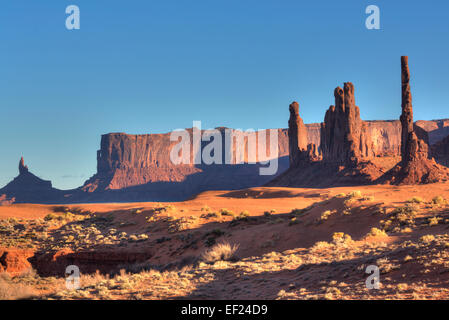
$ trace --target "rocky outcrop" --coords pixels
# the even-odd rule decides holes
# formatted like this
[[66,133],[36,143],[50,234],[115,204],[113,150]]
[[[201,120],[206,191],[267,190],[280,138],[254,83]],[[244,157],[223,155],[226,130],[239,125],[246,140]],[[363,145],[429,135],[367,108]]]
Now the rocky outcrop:
[[441,181],[445,181],[449,179],[449,169],[437,164],[433,159],[429,159],[429,149],[428,142],[424,139],[420,138],[423,134],[420,130],[416,130],[413,121],[413,112],[411,91],[410,84],[410,74],[407,56],[402,56],[401,61],[402,105],[401,103],[402,112],[400,117],[401,125],[401,162],[389,172],[381,180],[386,180],[392,183],[399,184],[406,184],[429,183]]
[[75,252],[70,249],[62,249],[54,252],[36,253],[28,259],[33,267],[40,276],[64,276],[67,266],[74,265],[78,266],[81,274],[85,274],[94,273],[98,271],[102,273],[111,273],[118,272],[121,268],[138,263],[143,262],[151,258],[154,254],[152,248],[144,249],[119,249],[115,248],[114,250],[110,249],[98,249],[90,251],[79,251]]
[[23,156],[19,163],[19,175],[8,184],[4,188],[0,189],[0,195],[4,195],[5,199],[9,198],[10,200],[14,198],[15,202],[49,203],[58,202],[62,200],[64,192],[53,188],[51,182],[42,179],[36,176],[29,171],[27,166],[24,163]]
[[7,198],[6,194],[1,194],[0,197],[0,206],[9,205],[13,204],[15,202],[15,198]]
[[354,88],[352,83],[348,82],[344,84],[344,89],[338,87],[334,90],[335,104],[328,109],[321,127],[321,148],[324,161],[344,165],[355,165],[364,159],[376,155],[373,151],[373,142],[368,133],[366,125],[360,118],[360,113],[359,108],[355,105]]
[[315,144],[311,144],[305,149],[305,142],[298,144],[302,121],[298,112],[298,106],[296,102],[290,105],[289,133],[290,137],[290,167],[287,171],[268,183],[267,186],[301,187],[316,187],[371,183],[383,174],[383,170],[368,160],[374,156],[372,139],[367,133],[367,127],[360,118],[359,108],[355,105],[354,88],[352,83],[348,82],[344,84],[344,89],[337,87],[334,91],[335,104],[327,110],[324,121],[321,125],[321,155]]
[[29,172],[28,168],[24,163],[24,159],[22,156],[19,162],[19,174],[25,174]]
[[34,251],[30,249],[1,248],[0,249],[0,272],[6,272],[13,276],[23,273],[32,268],[32,266],[28,259],[34,256]]
[[289,159],[290,167],[298,166],[306,164],[319,156],[319,152],[315,144],[312,143],[308,144],[307,128],[304,123],[299,114],[299,104],[295,101],[289,105],[290,114],[288,131],[289,143]]

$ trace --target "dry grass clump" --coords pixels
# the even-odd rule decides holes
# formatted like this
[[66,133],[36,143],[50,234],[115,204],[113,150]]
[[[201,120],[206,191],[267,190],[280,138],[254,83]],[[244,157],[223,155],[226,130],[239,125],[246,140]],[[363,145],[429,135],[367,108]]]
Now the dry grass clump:
[[336,210],[327,210],[323,212],[320,218],[320,221],[324,221],[328,219],[331,215],[337,212]]
[[292,217],[294,218],[291,218],[289,222],[289,226],[291,226],[299,223],[300,222],[297,217]]
[[445,199],[441,196],[435,196],[432,200],[432,204],[435,205],[442,205],[447,203],[447,200]]
[[226,208],[223,208],[219,210],[219,213],[223,216],[229,216],[234,217],[235,215],[233,211]]
[[403,207],[398,207],[393,210],[388,220],[381,220],[382,228],[386,231],[400,232],[401,227],[408,227],[412,228],[416,227],[415,222],[415,217],[417,213],[416,208],[412,205],[409,204]]
[[247,220],[247,219],[250,215],[250,213],[246,210],[242,211],[238,216],[234,216],[233,219],[234,220]]
[[332,240],[334,244],[349,244],[353,243],[353,241],[350,235],[346,234],[343,232],[334,232],[332,236]]
[[207,212],[205,213],[211,212],[211,208],[207,205],[206,205],[202,207],[201,210],[203,212]]
[[431,226],[438,225],[439,221],[440,220],[436,217],[433,217],[428,219],[429,226]]
[[231,244],[227,242],[223,242],[215,245],[211,248],[202,254],[201,259],[203,262],[210,263],[214,263],[218,261],[226,261],[235,260],[236,258],[235,254],[239,247],[239,244]]
[[351,191],[353,192],[348,193],[347,197],[350,198],[354,198],[358,199],[363,197],[361,196],[363,196],[361,191],[357,190],[355,191]]
[[424,201],[421,197],[415,196],[413,197],[412,198],[407,200],[408,203],[415,203],[419,204],[424,202]]
[[14,282],[10,275],[7,273],[2,272],[0,275],[0,300],[7,300],[28,299],[33,296],[33,290],[31,286],[21,283]]
[[169,215],[177,211],[177,209],[174,205],[168,204],[170,205],[164,205],[160,203],[159,203],[155,205],[152,210],[155,214],[165,214]]
[[189,216],[191,217],[182,217],[178,219],[173,219],[173,218],[168,221],[168,229],[169,233],[175,233],[183,231],[190,229],[192,224],[194,224],[198,218],[194,216]]
[[370,231],[366,236],[369,237],[386,237],[388,236],[386,232],[377,228],[373,227]]
[[421,237],[420,237],[419,241],[426,244],[430,243],[435,240],[435,236],[431,234],[427,234],[429,235],[425,235]]

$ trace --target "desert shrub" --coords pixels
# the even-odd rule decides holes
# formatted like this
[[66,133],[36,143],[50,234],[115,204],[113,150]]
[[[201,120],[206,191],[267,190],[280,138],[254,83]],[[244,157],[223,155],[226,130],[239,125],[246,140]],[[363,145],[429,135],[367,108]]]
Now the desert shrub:
[[412,198],[407,200],[406,202],[409,203],[415,203],[419,204],[424,202],[424,200],[420,197],[415,196],[413,197]]
[[340,193],[334,196],[337,198],[342,198],[346,197],[346,194],[344,193]]
[[233,220],[235,221],[242,220],[247,220],[250,215],[248,211],[245,210],[241,212],[238,216],[234,216]]
[[213,212],[209,212],[205,214],[203,214],[199,217],[207,219],[210,218],[217,218],[221,216],[221,214],[219,213]]
[[406,283],[401,283],[397,285],[398,292],[399,291],[406,291],[408,288],[408,284]]
[[411,233],[413,231],[410,227],[406,227],[402,229],[401,232],[404,233]]
[[249,217],[250,215],[248,211],[246,210],[245,210],[241,212],[239,216],[244,217]]
[[44,218],[45,221],[50,221],[58,218],[58,215],[51,213],[49,214],[47,214]]
[[163,205],[159,203],[153,207],[153,212],[159,214],[165,213],[168,214],[176,211],[177,210],[175,206],[170,204],[171,205]]
[[239,247],[239,245],[235,244],[232,245],[227,242],[223,242],[215,245],[211,248],[203,253],[201,257],[201,260],[207,263],[213,263],[219,261],[227,261],[236,259],[235,253],[236,253]]
[[311,252],[317,251],[328,248],[333,245],[325,241],[319,241],[315,243],[310,249]]
[[361,191],[357,190],[355,191],[350,192],[347,196],[349,198],[357,198],[357,199],[362,197],[363,196]]
[[168,230],[170,233],[174,233],[184,231],[190,228],[190,225],[195,222],[195,218],[191,216],[192,217],[182,217],[178,219],[170,219],[169,222]]
[[223,208],[219,210],[219,213],[223,216],[229,216],[233,217],[236,215],[233,213],[234,212],[230,210],[225,208]]
[[299,223],[299,219],[298,221],[297,217],[292,217],[294,218],[291,218],[289,222],[289,226],[294,225]]
[[322,220],[323,221],[328,219],[328,217],[333,213],[329,210],[327,210],[323,212],[320,218],[320,220]]
[[138,236],[138,240],[143,241],[147,240],[149,237],[147,234],[141,234],[139,235]]
[[334,244],[349,244],[353,242],[353,241],[350,235],[346,234],[343,232],[334,232],[332,236],[332,240]]
[[433,241],[434,239],[435,241],[435,239],[434,235],[428,234],[429,235],[425,235],[421,237],[420,237],[419,241],[425,243],[429,243]]
[[437,217],[433,217],[428,219],[429,226],[438,225],[439,221]]
[[378,236],[382,236],[384,237],[388,236],[386,232],[377,228],[375,228],[373,227],[367,235],[368,236],[376,237]]
[[211,210],[209,206],[206,205],[202,207],[201,210],[203,212],[210,212]]
[[406,206],[397,208],[392,211],[392,214],[397,214],[395,215],[403,214],[409,217],[413,217],[415,216],[417,212],[415,207],[413,206],[408,205]]
[[444,204],[442,203],[446,203],[446,200],[441,196],[435,196],[432,200],[432,204],[439,205]]

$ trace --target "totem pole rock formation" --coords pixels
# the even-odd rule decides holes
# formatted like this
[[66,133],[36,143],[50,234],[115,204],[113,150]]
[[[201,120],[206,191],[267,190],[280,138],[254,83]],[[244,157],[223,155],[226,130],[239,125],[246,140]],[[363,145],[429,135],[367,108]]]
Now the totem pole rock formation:
[[328,162],[337,163],[344,165],[354,165],[360,162],[364,158],[374,155],[372,149],[368,142],[372,140],[367,133],[366,127],[360,116],[359,108],[355,105],[354,90],[354,85],[348,82],[344,84],[344,89],[338,87],[334,90],[335,106],[333,105],[327,110],[324,121],[321,128],[321,148],[323,155],[323,160]]
[[402,111],[400,118],[402,132],[401,137],[401,153],[402,161],[404,165],[410,162],[428,158],[429,150],[427,143],[423,139],[419,139],[416,134],[413,122],[413,114],[412,99],[410,85],[410,73],[408,65],[408,56],[401,56],[401,75],[402,101],[401,105]]
[[413,112],[411,91],[410,84],[410,73],[407,56],[402,56],[401,61],[402,105],[401,103],[402,112],[400,118],[402,134],[401,135],[401,162],[395,167],[391,171],[387,176],[390,182],[398,184],[407,184],[428,183],[449,180],[449,170],[435,162],[434,159],[429,159],[429,149],[428,142],[422,138],[420,132],[413,124]]

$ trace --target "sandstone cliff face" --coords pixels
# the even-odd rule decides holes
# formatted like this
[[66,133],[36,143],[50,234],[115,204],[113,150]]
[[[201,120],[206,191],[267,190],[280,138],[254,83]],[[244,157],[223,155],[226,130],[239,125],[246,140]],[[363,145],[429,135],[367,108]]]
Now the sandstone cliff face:
[[449,136],[447,136],[447,137],[438,142],[431,146],[431,153],[434,158],[436,161],[438,163],[445,166],[449,166]]
[[[189,164],[173,164],[170,158],[171,149],[179,142],[170,140],[170,134],[132,135],[121,133],[116,133],[103,135],[101,141],[101,148],[98,152],[97,159],[97,174],[85,184],[86,191],[94,191],[98,189],[119,189],[131,187],[153,182],[182,182],[189,176],[203,172],[215,165],[207,166],[194,163],[195,154],[193,148],[193,129],[186,129],[190,137],[190,159]],[[233,130],[231,134],[235,136],[232,150],[233,154],[231,164],[225,166],[239,165],[236,160],[241,156],[245,164],[253,160],[259,161],[259,157],[256,148],[254,154],[248,155],[248,138],[243,131]],[[288,157],[288,132],[283,129],[278,129],[278,157]],[[260,134],[266,137],[266,158],[260,160],[265,160],[269,159],[270,134],[263,130]],[[224,128],[219,128],[222,138],[222,163],[225,163],[226,157]],[[236,142],[241,139],[243,147],[239,149]],[[211,133],[207,130],[202,130],[201,134],[206,136]],[[205,146],[211,142],[202,142],[202,150]]]
[[429,142],[428,140],[429,145],[432,145],[446,138],[449,134],[449,119],[442,119],[440,120],[429,120],[431,121],[423,120],[419,120],[415,122],[415,130],[417,126],[427,133]]

